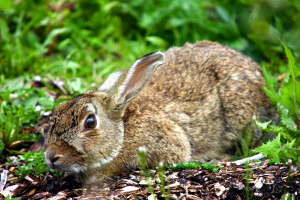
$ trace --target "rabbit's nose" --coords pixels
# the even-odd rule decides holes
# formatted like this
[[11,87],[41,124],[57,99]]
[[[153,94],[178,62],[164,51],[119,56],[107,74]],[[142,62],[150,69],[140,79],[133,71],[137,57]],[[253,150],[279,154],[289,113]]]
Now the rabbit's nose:
[[53,156],[55,157],[51,157],[49,158],[50,162],[54,164],[59,158],[58,156]]
[[46,151],[45,154],[45,159],[48,165],[51,169],[55,169],[55,163],[57,163],[58,159],[59,161],[60,156],[54,152],[53,151],[49,152]]

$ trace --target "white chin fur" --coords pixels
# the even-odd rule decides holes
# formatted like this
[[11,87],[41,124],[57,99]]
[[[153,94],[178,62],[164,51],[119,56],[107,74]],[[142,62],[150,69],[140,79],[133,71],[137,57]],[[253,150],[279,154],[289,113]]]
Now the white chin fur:
[[119,146],[115,149],[114,149],[110,156],[103,158],[98,162],[93,164],[93,167],[96,168],[100,167],[106,164],[111,162],[115,157],[117,157],[121,148],[121,146]]
[[102,159],[98,162],[93,165],[94,168],[97,168],[102,166],[103,165],[108,163],[112,161],[114,159],[111,157],[107,157],[109,158],[104,158]]
[[74,173],[78,173],[82,170],[81,169],[73,166],[71,169],[72,172]]
[[70,173],[78,174],[85,171],[85,167],[84,166],[76,165],[72,165],[74,166],[70,166],[69,168],[70,169],[66,171],[68,172],[72,172]]

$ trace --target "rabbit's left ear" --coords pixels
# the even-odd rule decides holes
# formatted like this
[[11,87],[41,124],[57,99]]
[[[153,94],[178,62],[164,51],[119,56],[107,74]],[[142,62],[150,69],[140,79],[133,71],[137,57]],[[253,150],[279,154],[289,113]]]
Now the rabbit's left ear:
[[[129,101],[131,100],[139,94],[149,81],[157,66],[165,62],[165,55],[161,52],[155,52],[144,56],[133,63],[126,71],[121,74],[117,76],[119,78],[111,88],[110,87],[108,92],[115,107],[121,107],[125,108]],[[101,91],[101,86],[100,89]]]
[[109,75],[109,76],[101,85],[98,89],[98,91],[107,92],[110,90],[111,90],[118,80],[118,78],[122,75],[124,71],[119,71],[115,72]]

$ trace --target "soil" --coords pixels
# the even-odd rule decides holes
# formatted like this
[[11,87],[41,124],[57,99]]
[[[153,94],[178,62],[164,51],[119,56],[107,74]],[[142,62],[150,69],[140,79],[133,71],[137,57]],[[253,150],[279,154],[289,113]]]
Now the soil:
[[281,199],[285,193],[294,199],[299,199],[300,187],[300,175],[299,170],[293,166],[287,166],[282,164],[274,165],[269,165],[267,160],[259,164],[253,163],[247,167],[233,164],[223,164],[225,167],[221,169],[216,173],[201,168],[192,170],[167,170],[164,174],[164,184],[162,184],[157,170],[148,170],[148,176],[144,176],[141,171],[134,171],[109,179],[105,182],[91,185],[84,185],[77,183],[74,176],[66,174],[62,177],[55,177],[49,172],[45,175],[40,177],[28,176],[20,178],[14,174],[15,168],[23,163],[5,164],[0,167],[0,173],[7,173],[8,180],[0,194],[0,198],[6,198],[3,196],[9,194],[13,198],[17,197],[21,199],[108,199],[163,199],[167,196],[171,199],[272,199]]

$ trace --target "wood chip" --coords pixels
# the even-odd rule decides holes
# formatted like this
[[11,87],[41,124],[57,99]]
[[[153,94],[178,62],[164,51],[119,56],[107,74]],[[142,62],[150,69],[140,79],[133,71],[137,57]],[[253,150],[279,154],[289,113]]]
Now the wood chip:
[[141,188],[133,186],[132,186],[129,186],[122,188],[120,192],[123,193],[132,192],[133,191],[137,191]]
[[38,182],[31,178],[32,177],[26,176],[25,175],[25,179],[32,183],[32,184],[37,185],[38,183]]
[[9,170],[10,172],[14,172],[16,168],[17,167],[10,167]]
[[2,194],[6,197],[9,195],[9,196],[13,196],[13,192],[19,188],[19,187],[23,187],[20,185],[16,185],[18,184],[14,185],[13,185],[6,188],[5,189],[4,191],[0,192]]
[[262,177],[258,178],[257,178],[254,183],[254,188],[259,189],[261,189],[265,181],[266,180]]
[[175,184],[171,184],[167,186],[165,186],[165,189],[176,188],[180,186],[180,183],[178,182],[173,183]]
[[222,195],[226,189],[225,187],[218,182],[214,185],[214,188],[216,192],[217,193],[215,193],[217,197],[218,195],[218,197]]
[[65,193],[61,192],[60,192],[55,196],[47,199],[50,200],[63,200],[67,199]]
[[5,186],[7,182],[7,176],[9,171],[7,170],[3,170],[1,174],[0,188],[0,192],[2,192],[3,191]]
[[[216,173],[214,173],[202,168],[195,170],[178,170],[172,171],[166,170],[165,177],[165,191],[170,194],[170,199],[180,199],[184,200],[193,199],[245,199],[246,176],[249,182],[249,192],[254,198],[261,199],[267,199],[271,197],[274,199],[281,199],[284,191],[293,195],[300,193],[300,174],[299,169],[289,174],[289,167],[279,164],[275,166],[264,163],[263,167],[256,164],[248,165],[251,172],[248,177],[246,175],[246,170],[244,165],[238,166],[232,163]],[[14,170],[8,171],[7,178],[11,180],[4,186],[4,190],[0,196],[1,199],[8,195],[21,199],[50,199],[54,200],[61,199],[133,199],[161,199],[166,198],[161,190],[162,185],[153,178],[158,176],[158,172],[152,172],[152,180],[154,196],[151,194],[146,181],[141,172],[134,172],[121,174],[114,181],[108,180],[104,183],[91,185],[81,185],[75,182],[75,177],[68,174],[62,177],[53,177],[52,173],[44,174],[45,178],[42,177],[36,178],[32,176],[28,176],[21,180],[14,174]],[[0,165],[0,173],[7,169],[25,164],[21,162],[16,163]]]
[[155,197],[152,193],[151,195],[149,195],[147,199],[150,200],[156,200],[157,199],[156,196]]
[[47,198],[48,194],[49,196],[49,192],[44,192],[36,194],[32,197],[33,200],[38,199],[40,199],[45,198],[43,199]]
[[147,181],[145,180],[144,179],[139,182],[139,185],[148,185],[149,184],[154,185],[155,184],[155,180],[153,180],[149,178]]
[[139,184],[134,181],[127,179],[123,179],[124,182],[129,185],[137,185]]
[[31,196],[32,195],[36,192],[36,188],[34,188],[28,192],[27,195],[27,196]]

